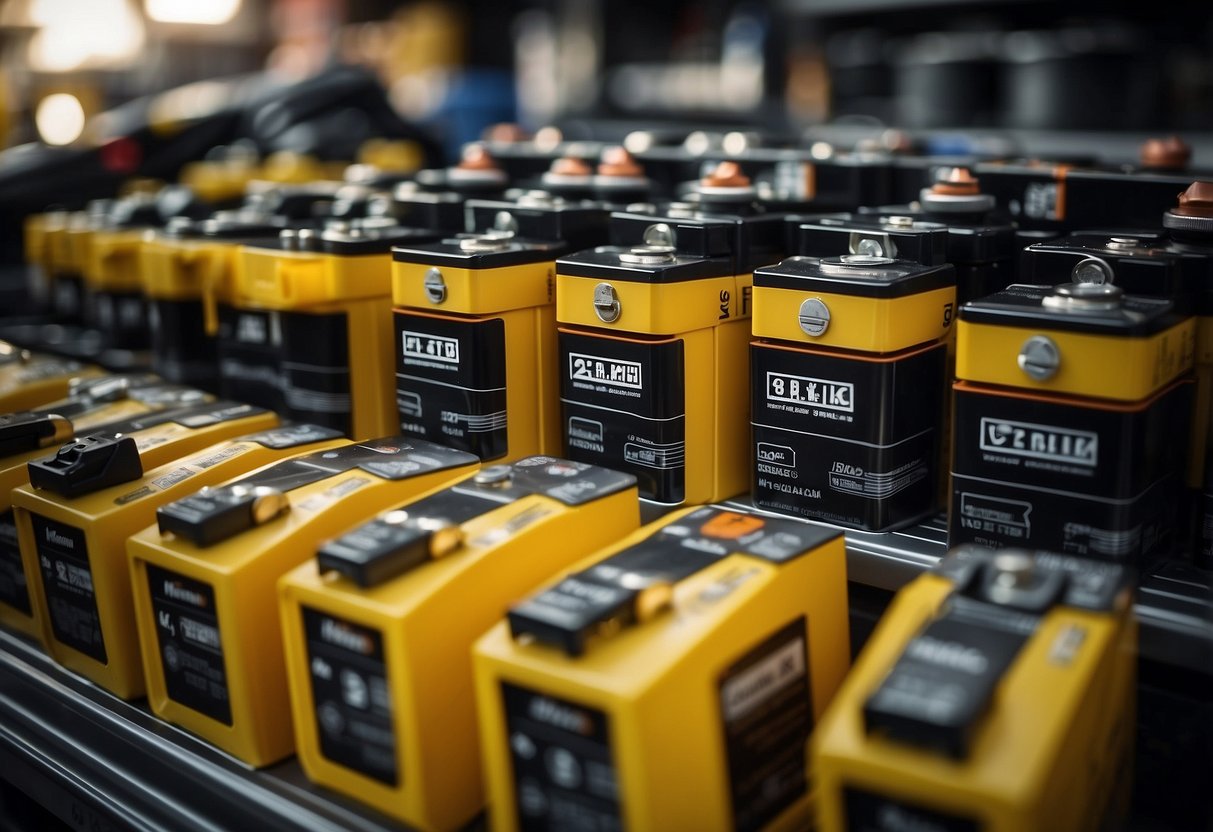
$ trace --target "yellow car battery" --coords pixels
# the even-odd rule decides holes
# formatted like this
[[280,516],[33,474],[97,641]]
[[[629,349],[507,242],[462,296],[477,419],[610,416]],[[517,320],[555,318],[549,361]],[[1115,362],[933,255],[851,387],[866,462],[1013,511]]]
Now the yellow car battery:
[[1130,791],[1127,780],[1134,727],[1137,627],[1132,611],[1132,573],[1125,567],[1039,552],[961,547],[898,593],[813,736],[810,764],[815,778],[819,828],[823,831],[980,830],[999,832],[1042,829],[1069,831],[1117,828]]
[[298,755],[311,780],[356,798],[418,829],[461,829],[485,806],[471,667],[467,660],[474,641],[498,621],[507,606],[578,560],[635,530],[640,520],[635,480],[629,475],[549,457],[529,457],[509,465],[493,465],[430,497],[400,506],[322,546],[316,558],[288,574],[280,584],[282,624],[286,643]]
[[139,192],[110,202],[104,214],[95,218],[83,270],[85,322],[99,329],[103,334],[105,346],[122,349],[145,349],[149,346],[146,302],[142,293],[139,253],[146,230],[161,224],[156,195]]
[[10,413],[32,409],[68,396],[73,380],[99,377],[103,371],[98,367],[75,360],[39,353],[32,353],[7,342],[0,342],[0,414]]
[[53,658],[126,699],[142,695],[144,684],[130,599],[130,581],[124,554],[125,538],[152,522],[156,506],[187,489],[223,478],[276,453],[268,443],[237,443],[200,452],[217,441],[277,425],[277,416],[261,409],[220,401],[146,414],[81,437],[62,446],[56,454],[27,463],[29,482],[12,490],[12,504],[28,591],[47,615],[42,639]]
[[267,216],[248,216],[236,211],[222,211],[203,221],[181,218],[170,221],[163,230],[152,233],[143,240],[140,256],[140,273],[143,291],[148,301],[148,323],[153,370],[166,380],[198,386],[210,390],[219,390],[219,360],[216,342],[220,307],[228,303],[231,295],[233,263],[240,245],[261,240],[276,240],[281,228]]
[[[329,182],[297,187],[262,185],[248,193],[239,208],[217,211],[207,217],[173,216],[164,227],[144,236],[140,250],[140,273],[142,290],[148,301],[148,322],[153,369],[167,380],[194,385],[210,390],[220,390],[224,360],[239,362],[239,355],[220,357],[217,335],[222,325],[230,333],[240,331],[240,322],[231,310],[234,265],[240,246],[258,243],[272,244],[284,228],[315,227],[317,214],[324,214],[337,199],[338,190]],[[226,396],[249,402],[258,396],[248,395],[235,378],[227,383]],[[257,332],[264,328],[254,321],[249,331]]]
[[890,531],[938,512],[946,393],[948,389],[946,337],[950,334],[956,299],[955,273],[951,265],[928,266],[871,254],[844,254],[833,258],[793,257],[754,272],[751,415],[755,504],[763,508],[868,531]]
[[747,490],[749,482],[746,400],[753,268],[780,260],[784,252],[785,214],[763,212],[748,179],[726,164],[699,185],[700,201],[670,206],[665,215],[615,213],[611,221],[612,243],[560,258],[556,268],[561,418],[565,455],[572,459],[624,470],[638,477],[641,497],[668,506],[725,499]]
[[104,429],[107,424],[118,422],[136,415],[205,399],[199,391],[158,383],[148,376],[108,376],[84,380],[73,387],[70,397],[31,411],[0,416],[0,625],[40,639],[43,632],[44,611],[28,590],[28,582],[20,552],[10,498],[12,489],[28,483],[27,463],[45,455],[48,449],[62,444],[76,435]]
[[432,492],[473,471],[479,465],[473,456],[429,443],[391,437],[356,444],[349,441],[261,468],[246,476],[191,494],[159,508],[155,525],[132,537],[127,548],[150,706],[159,716],[193,731],[250,764],[263,766],[291,754],[294,748],[288,684],[275,592],[277,579],[314,555],[320,542],[412,498]]
[[53,298],[53,282],[52,240],[54,236],[64,234],[66,229],[67,211],[48,211],[44,213],[28,215],[23,226],[23,251],[28,273],[27,284],[31,301],[37,310],[50,310]]
[[[56,316],[66,322],[77,323],[83,320],[84,308],[83,270],[87,259],[91,230],[91,223],[88,211],[74,211],[65,213],[54,212],[49,215],[45,228],[48,275],[50,279],[50,304]],[[105,210],[105,202],[92,207],[94,212]]]
[[593,202],[569,202],[542,191],[529,191],[515,200],[467,200],[470,232],[427,245],[396,248],[393,253],[394,353],[396,357],[396,401],[401,432],[472,452],[483,460],[510,460],[539,453],[555,453],[560,445],[557,390],[554,261],[562,255],[607,240],[608,210]]
[[[335,222],[323,229],[284,229],[278,242],[243,246],[236,258],[232,287],[233,326],[221,326],[219,334],[225,395],[236,395],[278,411],[285,417],[330,426],[351,437],[366,438],[392,433],[398,421],[392,392],[391,247],[414,239],[418,234],[386,217]],[[233,347],[243,350],[236,359]]]
[[593,829],[798,829],[807,826],[811,793],[804,745],[847,671],[849,659],[844,542],[839,531],[788,519],[772,519],[710,507],[680,510],[634,533],[557,582],[514,607],[474,648],[474,667],[491,828],[496,830]]
[[1173,301],[1127,295],[1113,284],[1076,283],[1050,287],[1019,285],[961,307],[959,321],[949,542],[1023,546],[1142,565],[1171,541],[1187,457],[1195,322],[1176,312]]

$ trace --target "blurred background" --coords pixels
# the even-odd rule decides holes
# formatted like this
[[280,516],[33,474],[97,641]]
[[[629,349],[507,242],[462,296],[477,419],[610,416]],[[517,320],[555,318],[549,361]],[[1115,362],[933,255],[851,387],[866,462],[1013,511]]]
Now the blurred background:
[[[449,153],[493,123],[516,122],[529,131],[558,124],[567,138],[606,138],[641,125],[659,136],[662,127],[743,128],[799,139],[827,125],[836,139],[886,126],[922,131],[966,130],[964,136],[930,135],[932,152],[965,152],[982,131],[1153,131],[1206,131],[1213,125],[1213,18],[1206,4],[1111,4],[1103,2],[978,2],[974,0],[718,0],[687,2],[548,0],[515,3],[364,0],[0,0],[0,147],[40,140],[54,145],[105,141],[108,127],[95,115],[141,98],[209,79],[242,79],[242,85],[198,85],[158,102],[150,118],[170,123],[187,110],[218,106],[226,99],[305,78],[334,65],[362,66],[379,77],[397,114],[434,136]],[[332,144],[336,159],[342,147],[311,135],[280,137],[282,146]],[[351,139],[369,126],[353,121],[333,130]]]

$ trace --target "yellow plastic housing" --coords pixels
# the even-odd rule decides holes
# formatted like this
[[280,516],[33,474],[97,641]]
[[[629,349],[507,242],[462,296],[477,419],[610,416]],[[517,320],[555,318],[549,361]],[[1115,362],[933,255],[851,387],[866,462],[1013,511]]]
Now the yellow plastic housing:
[[[849,650],[844,542],[840,535],[806,553],[780,564],[736,551],[719,556],[715,563],[674,584],[671,607],[649,620],[591,640],[584,655],[574,658],[553,646],[513,638],[505,621],[498,624],[474,646],[474,670],[491,828],[500,832],[518,829],[519,808],[503,699],[504,683],[556,700],[561,707],[593,709],[604,715],[609,726],[609,746],[617,793],[620,827],[631,830],[703,830],[735,828],[733,811],[720,686],[728,673],[791,623],[805,621],[804,649],[812,720],[817,721],[848,670]],[[576,567],[581,570],[653,535],[660,527],[682,523],[697,509],[685,509],[647,526]],[[808,825],[810,797],[807,785],[764,829],[803,829]],[[744,701],[768,683],[753,676],[739,698]]]
[[[286,492],[290,509],[269,522],[210,547],[200,547],[175,535],[162,535],[154,525],[132,536],[127,546],[135,610],[150,708],[160,717],[188,729],[250,765],[262,767],[291,755],[295,748],[287,674],[276,596],[276,583],[286,573],[314,556],[319,543],[392,507],[437,490],[475,471],[476,463],[424,473],[397,480],[381,479],[356,468]],[[169,697],[163,669],[147,574],[148,564],[209,585],[213,593],[232,720],[228,725]]]
[[[1038,391],[1133,402],[1147,398],[1193,367],[1195,346],[1195,320],[1187,318],[1167,329],[1147,337],[1120,337],[1107,335],[959,322],[956,368],[957,379]],[[1035,380],[1019,368],[1018,356],[1026,340],[1039,335],[1048,336],[1056,345],[1061,358],[1057,372],[1046,380]]]
[[[777,339],[790,342],[878,353],[892,352],[944,338],[951,330],[955,309],[955,287],[948,287],[892,298],[876,298],[845,294],[811,293],[781,288],[757,286],[753,291],[753,333],[755,337]],[[829,325],[820,336],[811,336],[800,328],[798,311],[802,302],[810,297],[821,300],[830,311]]]
[[[456,829],[468,824],[485,805],[471,668],[467,658],[475,640],[500,619],[501,612],[510,604],[580,558],[633,531],[639,525],[639,504],[634,487],[573,508],[538,493],[524,497],[466,521],[461,527],[463,543],[454,553],[427,563],[383,584],[364,589],[337,573],[321,574],[313,559],[287,575],[280,584],[282,624],[286,647],[299,760],[311,780],[362,801],[416,829]],[[302,614],[305,607],[377,631],[383,639],[398,778],[394,786],[326,757],[321,748]]]
[[365,439],[392,434],[399,429],[395,401],[390,297],[390,254],[347,256],[243,246],[236,256],[231,302],[238,309],[257,309],[319,314],[345,313],[348,321],[352,438]]
[[68,396],[72,379],[97,377],[103,374],[101,368],[75,360],[34,353],[28,360],[15,360],[0,367],[0,413],[11,413],[36,408]]
[[[129,573],[125,558],[125,538],[154,521],[156,507],[207,485],[211,485],[275,458],[278,453],[253,442],[234,442],[208,449],[216,441],[276,426],[278,417],[266,411],[200,428],[188,428],[173,422],[131,434],[138,444],[145,473],[141,479],[70,499],[23,484],[12,491],[12,498],[21,554],[30,592],[46,611],[42,640],[55,661],[84,675],[124,699],[136,698],[144,693],[144,681],[131,601]],[[42,563],[31,516],[73,528],[84,541],[89,576],[76,572],[82,592],[91,593],[97,609],[96,624],[104,641],[105,661],[67,644],[56,635],[54,622],[55,610],[49,603],[42,575],[43,564],[50,568],[51,560]]]
[[[1134,734],[1136,626],[1126,592],[1111,614],[1056,607],[1050,610],[1009,667],[972,741],[967,759],[958,760],[865,732],[862,708],[913,638],[939,610],[954,588],[952,581],[930,573],[915,580],[895,597],[813,737],[811,761],[818,787],[819,827],[824,832],[849,830],[842,790],[853,788],[951,818],[958,824],[968,820],[984,832],[1018,832],[1031,829],[1088,830],[1099,828],[1109,800],[1127,799],[1130,790],[1118,782]],[[1076,646],[1067,660],[1060,660],[1062,644]]]

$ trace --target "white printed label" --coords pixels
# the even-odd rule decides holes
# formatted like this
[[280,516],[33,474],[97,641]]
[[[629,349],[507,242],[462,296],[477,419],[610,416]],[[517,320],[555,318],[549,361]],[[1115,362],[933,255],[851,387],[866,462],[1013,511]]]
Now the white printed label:
[[983,451],[1092,467],[1098,464],[1098,433],[984,417],[981,421],[980,447]]
[[600,383],[611,386],[637,390],[643,390],[642,365],[638,362],[603,358],[577,353],[569,352],[569,371],[572,379]]

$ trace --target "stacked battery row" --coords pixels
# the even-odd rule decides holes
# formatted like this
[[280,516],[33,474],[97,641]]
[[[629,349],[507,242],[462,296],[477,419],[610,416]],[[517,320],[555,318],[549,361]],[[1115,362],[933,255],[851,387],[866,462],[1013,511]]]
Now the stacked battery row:
[[[1133,709],[1133,568],[1195,540],[1179,518],[1197,512],[1209,407],[1198,318],[1209,286],[1207,184],[1190,185],[1151,231],[1058,237],[999,210],[998,189],[1056,187],[1041,226],[1063,217],[1052,168],[924,166],[914,202],[893,205],[892,164],[759,153],[713,165],[671,194],[680,165],[608,148],[594,166],[565,147],[543,170],[519,147],[471,146],[459,165],[406,178],[256,188],[237,205],[209,212],[167,209],[168,195],[124,197],[82,215],[33,217],[26,246],[50,296],[132,348],[147,334],[157,375],[122,376],[9,346],[0,358],[4,517],[0,530],[0,623],[38,638],[57,661],[258,767],[297,752],[309,777],[419,828],[458,829],[486,807],[495,829],[802,828],[815,812],[823,828],[1081,828],[1122,807]],[[903,592],[852,671],[841,528],[889,531],[935,515],[948,501],[953,554]],[[1159,186],[1153,173],[1096,176],[1103,188]],[[750,490],[757,512],[706,506]],[[666,516],[640,529],[641,503]]]

